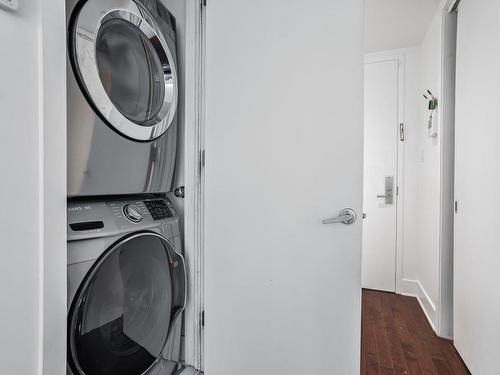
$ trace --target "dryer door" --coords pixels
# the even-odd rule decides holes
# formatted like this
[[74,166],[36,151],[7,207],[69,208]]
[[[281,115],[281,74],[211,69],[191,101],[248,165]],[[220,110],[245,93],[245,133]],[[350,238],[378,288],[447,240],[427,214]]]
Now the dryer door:
[[167,358],[172,352],[168,343],[171,330],[183,311],[185,303],[185,267],[183,257],[178,254],[164,237],[152,232],[145,232],[132,235],[123,239],[107,251],[96,262],[82,283],[72,303],[68,319],[68,362],[75,375],[134,375],[147,374],[160,367],[166,368],[165,362],[177,362],[178,358]]
[[88,0],[73,19],[70,40],[70,51],[72,64],[80,85],[93,107],[110,126],[122,134],[135,140],[146,141],[159,137],[166,131],[173,121],[176,112],[178,93],[177,75],[174,59],[163,33],[153,16],[142,6],[131,0]]

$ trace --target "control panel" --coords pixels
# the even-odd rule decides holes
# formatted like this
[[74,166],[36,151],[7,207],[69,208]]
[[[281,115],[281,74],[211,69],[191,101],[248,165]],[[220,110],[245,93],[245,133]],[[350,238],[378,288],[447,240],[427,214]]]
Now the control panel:
[[165,200],[163,199],[159,199],[157,200],[149,200],[144,202],[145,205],[151,215],[155,221],[165,219],[173,216],[173,215]]
[[140,223],[144,223],[145,215],[149,216],[146,208],[144,204],[141,200],[129,200],[127,201],[110,201],[106,202],[107,207],[108,207],[118,220],[117,223],[119,226],[124,228],[130,225],[131,223],[135,226]]
[[74,201],[68,203],[68,240],[96,237],[106,235],[113,235],[117,233],[125,233],[131,230],[147,230],[161,224],[160,221],[173,221],[178,220],[175,210],[171,202],[166,198],[145,198],[141,199],[114,200],[100,201]]

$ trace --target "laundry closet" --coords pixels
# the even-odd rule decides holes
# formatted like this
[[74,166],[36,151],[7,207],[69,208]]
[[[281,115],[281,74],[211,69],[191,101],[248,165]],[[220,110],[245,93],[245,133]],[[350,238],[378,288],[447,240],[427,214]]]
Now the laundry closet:
[[184,344],[195,340],[185,336],[200,332],[200,327],[193,328],[184,317],[188,296],[198,294],[195,290],[189,294],[183,231],[183,160],[185,91],[183,87],[185,70],[185,3],[170,1],[178,15],[174,15],[166,2],[154,0],[66,0],[68,43],[67,80],[67,212],[67,244],[68,312],[67,351],[68,375],[166,375],[194,373],[193,363],[186,363]]

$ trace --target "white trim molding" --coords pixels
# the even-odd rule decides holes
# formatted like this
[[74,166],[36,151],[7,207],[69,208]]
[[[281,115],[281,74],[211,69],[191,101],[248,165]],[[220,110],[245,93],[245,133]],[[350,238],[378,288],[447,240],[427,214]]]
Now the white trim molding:
[[436,330],[437,314],[437,310],[436,306],[431,299],[420,282],[421,281],[416,280],[402,279],[400,282],[401,289],[400,294],[407,296],[416,297],[422,308],[428,320],[434,331]]
[[455,136],[455,93],[456,59],[457,27],[458,12],[449,12],[444,8],[442,14],[441,47],[441,92],[440,107],[441,129],[440,146],[441,150],[440,157],[440,176],[439,261],[439,280],[437,333],[442,337],[453,338],[453,263],[454,241],[454,198]]
[[41,247],[40,262],[40,333],[40,347],[39,374],[48,375],[66,374],[66,324],[67,302],[66,193],[66,78],[62,72],[66,72],[66,17],[64,0],[39,1],[40,12],[39,55],[39,133],[40,205],[40,219],[41,228],[40,243]]
[[186,5],[186,72],[185,94],[186,99],[185,112],[185,185],[186,195],[184,217],[184,240],[185,254],[188,266],[188,303],[185,313],[185,363],[199,370],[203,370],[203,327],[202,316],[204,308],[204,210],[204,138],[203,113],[203,57],[204,53],[203,32],[204,23],[203,14],[203,5],[201,0],[187,0]]

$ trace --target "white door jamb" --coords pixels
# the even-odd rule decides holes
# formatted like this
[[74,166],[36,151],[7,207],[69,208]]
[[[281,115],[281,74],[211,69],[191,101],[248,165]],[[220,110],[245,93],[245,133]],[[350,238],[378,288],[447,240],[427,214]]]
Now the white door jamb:
[[187,365],[192,366],[198,370],[203,370],[203,351],[204,277],[204,135],[204,75],[203,71],[204,49],[204,0],[186,0],[186,71],[190,73],[186,74],[185,139],[185,189],[186,193],[184,227],[184,244],[188,270],[188,303],[186,307],[185,316],[186,321],[185,330],[185,361]]

